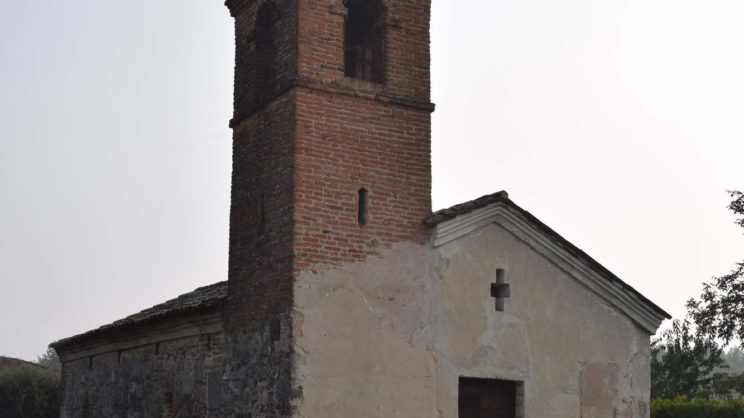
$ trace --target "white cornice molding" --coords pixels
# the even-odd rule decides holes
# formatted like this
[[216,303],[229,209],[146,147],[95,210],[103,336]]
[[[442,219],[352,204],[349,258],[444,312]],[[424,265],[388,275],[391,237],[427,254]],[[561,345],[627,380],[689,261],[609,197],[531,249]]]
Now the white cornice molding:
[[574,256],[529,222],[518,212],[505,203],[495,203],[440,223],[433,228],[431,242],[434,247],[443,246],[491,223],[496,223],[510,232],[535,250],[609,304],[617,309],[653,335],[666,317],[653,306],[628,289],[624,283],[610,280]]

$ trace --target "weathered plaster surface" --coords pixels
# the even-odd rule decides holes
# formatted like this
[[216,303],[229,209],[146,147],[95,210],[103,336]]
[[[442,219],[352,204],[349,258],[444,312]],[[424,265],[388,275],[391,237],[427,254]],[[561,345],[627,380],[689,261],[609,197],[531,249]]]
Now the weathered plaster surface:
[[[399,244],[366,261],[337,268],[318,267],[299,276],[295,284],[295,385],[302,387],[304,395],[298,407],[299,415],[306,418],[351,417],[457,417],[458,377],[465,376],[524,381],[525,417],[584,418],[603,417],[648,418],[649,376],[649,335],[631,320],[503,228],[494,223],[438,248],[413,244]],[[499,267],[505,269],[512,290],[504,312],[497,312],[489,291]]]

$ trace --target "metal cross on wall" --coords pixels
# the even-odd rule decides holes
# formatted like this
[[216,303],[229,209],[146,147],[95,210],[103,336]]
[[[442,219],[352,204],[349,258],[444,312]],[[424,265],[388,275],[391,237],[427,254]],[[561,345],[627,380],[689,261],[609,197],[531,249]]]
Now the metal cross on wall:
[[510,297],[510,284],[506,283],[505,273],[505,269],[497,269],[496,279],[496,283],[491,283],[491,297],[496,298],[496,311],[501,312],[505,311],[505,305],[506,299]]

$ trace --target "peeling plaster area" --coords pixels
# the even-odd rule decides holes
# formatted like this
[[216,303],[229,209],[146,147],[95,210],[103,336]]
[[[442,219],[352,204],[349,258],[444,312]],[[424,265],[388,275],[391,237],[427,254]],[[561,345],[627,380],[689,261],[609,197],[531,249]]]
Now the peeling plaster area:
[[[519,414],[528,417],[581,418],[648,418],[649,386],[649,334],[632,320],[502,227],[492,224],[438,248],[407,243],[381,251],[379,257],[337,268],[319,266],[300,275],[295,282],[295,386],[301,386],[304,395],[297,405],[300,416],[308,418],[423,417],[457,417],[458,381],[461,376],[520,381],[524,384],[524,399]],[[503,312],[496,311],[489,285],[495,282],[497,269],[504,269],[511,292]]]

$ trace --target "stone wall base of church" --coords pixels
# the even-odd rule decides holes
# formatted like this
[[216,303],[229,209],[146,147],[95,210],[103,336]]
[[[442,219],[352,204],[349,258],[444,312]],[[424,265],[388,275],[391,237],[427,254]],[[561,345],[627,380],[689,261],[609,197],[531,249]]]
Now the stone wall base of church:
[[207,416],[211,410],[217,410],[220,406],[224,349],[224,335],[220,333],[211,333],[163,341],[159,341],[75,359],[65,359],[63,378],[64,394],[61,414],[63,418],[114,417],[139,418],[158,416],[166,417],[185,416]]

